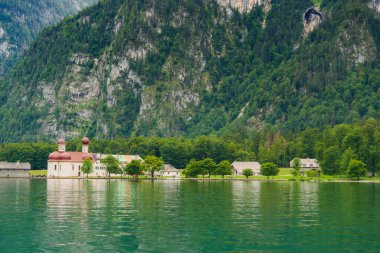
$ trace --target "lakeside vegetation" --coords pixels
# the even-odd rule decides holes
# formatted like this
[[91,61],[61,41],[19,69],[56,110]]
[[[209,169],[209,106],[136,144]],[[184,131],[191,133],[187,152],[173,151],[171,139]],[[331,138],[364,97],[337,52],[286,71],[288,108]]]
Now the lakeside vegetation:
[[[272,162],[280,167],[289,167],[289,163],[294,157],[305,158],[317,158],[324,175],[336,176],[346,174],[351,160],[357,160],[364,163],[368,172],[373,176],[380,171],[380,121],[373,119],[368,119],[356,124],[343,124],[323,129],[309,129],[296,134],[292,133],[285,135],[267,128],[261,131],[254,130],[243,125],[235,124],[226,131],[221,132],[218,136],[201,136],[193,139],[179,138],[139,137],[126,139],[104,140],[91,140],[89,152],[109,154],[137,154],[144,158],[148,156],[154,156],[162,158],[164,162],[170,164],[179,169],[185,169],[192,159],[199,161],[209,158],[218,164],[224,161],[257,161],[263,163]],[[46,169],[48,155],[56,149],[56,143],[6,143],[0,145],[0,160],[5,160],[11,162],[30,162],[33,169]],[[67,141],[66,150],[71,151],[81,151],[81,138]]]
[[[353,180],[346,175],[334,175],[336,176],[322,174],[319,176],[312,177],[302,176],[296,177],[291,174],[292,168],[280,168],[279,174],[277,176],[269,178],[270,181],[319,181],[323,182],[346,181],[351,181]],[[208,177],[203,178],[201,174],[197,178],[197,180],[245,180],[264,181],[268,181],[268,178],[265,176],[251,176],[247,179],[245,175],[225,175],[224,177],[220,175],[211,175],[209,179]],[[33,177],[47,177],[47,170],[31,170],[29,174]],[[111,176],[110,179],[133,179],[133,176],[125,175],[123,176]],[[380,181],[380,175],[375,177],[367,177],[362,180],[366,181],[374,181],[372,182]],[[169,176],[156,176],[155,179],[173,179],[173,177]],[[137,177],[140,179],[150,179],[151,177],[147,175],[141,175]],[[176,179],[185,180],[192,180],[195,178],[186,178],[183,174],[181,177]],[[96,179],[99,177],[88,177],[91,179]]]

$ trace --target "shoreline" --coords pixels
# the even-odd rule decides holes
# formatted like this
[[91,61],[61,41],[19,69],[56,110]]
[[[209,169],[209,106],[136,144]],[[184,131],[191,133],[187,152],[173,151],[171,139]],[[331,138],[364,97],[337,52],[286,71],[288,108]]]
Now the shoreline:
[[[138,180],[165,181],[225,181],[235,181],[258,182],[325,182],[348,183],[380,183],[380,179],[375,179],[371,180],[365,179],[360,180],[342,179],[286,179],[282,178],[274,179],[269,179],[247,178],[249,179],[241,178],[157,178],[153,178],[146,177],[148,178],[138,178]],[[135,179],[128,177],[69,177],[34,177],[26,177],[22,178],[18,177],[1,177],[0,179],[31,179],[29,180],[38,179],[42,179],[65,180],[70,179],[85,180],[95,180],[99,179],[104,180],[112,180],[116,179],[123,180],[128,180],[132,181]]]

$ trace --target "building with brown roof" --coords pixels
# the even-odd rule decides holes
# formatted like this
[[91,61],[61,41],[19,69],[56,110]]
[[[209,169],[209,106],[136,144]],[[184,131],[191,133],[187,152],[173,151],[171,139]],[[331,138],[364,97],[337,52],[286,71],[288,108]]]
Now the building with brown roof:
[[252,161],[234,161],[231,165],[233,173],[233,174],[238,175],[243,175],[243,170],[247,169],[251,169],[253,171],[254,175],[259,175],[260,173],[261,166],[260,163]]
[[[82,139],[82,152],[70,152],[66,151],[65,140],[63,139],[58,140],[58,151],[53,152],[49,155],[48,164],[48,177],[58,178],[61,177],[82,177],[84,176],[81,170],[83,163],[84,159],[90,159],[93,163],[93,172],[88,175],[94,177],[105,177],[109,175],[106,170],[106,166],[102,163],[102,159],[106,158],[109,155],[101,154],[97,154],[89,153],[89,139],[86,137]],[[138,155],[115,155],[111,155],[118,160],[120,167],[122,167],[134,160],[139,160],[143,162],[143,159]],[[115,176],[112,173],[111,176]]]
[[[300,159],[301,171],[302,172],[309,170],[319,170],[319,165],[317,160],[315,159],[305,158],[307,159]],[[294,158],[290,163],[290,167],[293,167]]]
[[48,177],[80,177],[84,175],[81,171],[81,168],[85,159],[89,159],[95,161],[93,154],[88,152],[89,139],[86,137],[82,139],[82,152],[67,152],[66,149],[65,140],[61,138],[58,141],[58,150],[50,154],[48,160]]
[[0,178],[8,177],[9,178],[28,178],[29,176],[29,172],[31,168],[31,167],[30,163],[10,162],[0,162]]
[[170,164],[165,164],[163,169],[160,172],[159,170],[159,175],[161,176],[168,177],[179,178],[181,174],[181,171]]

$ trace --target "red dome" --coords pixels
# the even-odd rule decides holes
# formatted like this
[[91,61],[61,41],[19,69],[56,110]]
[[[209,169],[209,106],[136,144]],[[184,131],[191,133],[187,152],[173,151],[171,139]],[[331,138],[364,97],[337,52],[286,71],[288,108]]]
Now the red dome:
[[60,156],[60,153],[58,152],[54,152],[49,155],[49,160],[59,160]]
[[60,160],[71,160],[71,154],[64,152],[66,153],[62,153],[60,156]]
[[71,155],[70,153],[62,152],[54,152],[49,155],[49,160],[71,160]]
[[93,160],[93,159],[92,155],[88,154],[83,154],[82,157],[83,160],[88,159]]
[[82,139],[82,144],[84,145],[88,145],[89,143],[89,138],[85,137]]
[[65,140],[62,138],[61,137],[58,141],[58,144],[63,144],[61,145],[65,144]]

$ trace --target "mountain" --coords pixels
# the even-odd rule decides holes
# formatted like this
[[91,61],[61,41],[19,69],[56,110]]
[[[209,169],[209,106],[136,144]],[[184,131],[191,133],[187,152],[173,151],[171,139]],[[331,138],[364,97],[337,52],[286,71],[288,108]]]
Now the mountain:
[[269,126],[285,132],[296,132],[309,128],[356,122],[369,117],[380,118],[380,73],[379,69],[380,21],[380,1],[348,0],[264,0],[146,0],[105,0],[54,26],[43,31],[1,85],[0,124],[0,141],[53,139],[59,136],[74,137],[86,134],[91,137],[112,138],[140,135],[155,136],[193,136],[227,131],[241,124],[260,130]]
[[0,75],[6,74],[22,53],[28,46],[42,28],[62,20],[66,16],[71,15],[96,2],[95,0],[17,0],[0,0]]

